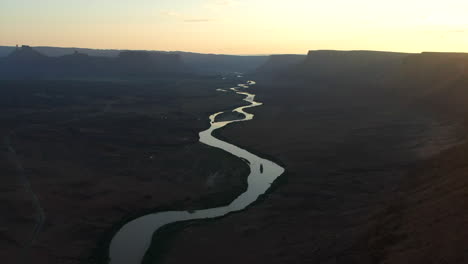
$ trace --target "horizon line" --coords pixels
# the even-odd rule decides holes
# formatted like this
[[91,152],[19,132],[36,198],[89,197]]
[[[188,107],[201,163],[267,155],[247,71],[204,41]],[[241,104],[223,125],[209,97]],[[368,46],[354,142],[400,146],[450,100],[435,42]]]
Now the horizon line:
[[374,52],[383,52],[394,53],[411,54],[434,53],[441,53],[464,54],[468,54],[468,52],[448,51],[431,51],[409,52],[386,50],[359,49],[310,49],[303,53],[276,53],[254,54],[240,54],[218,53],[208,53],[191,51],[177,50],[168,50],[146,49],[126,49],[104,48],[92,48],[71,46],[67,47],[61,46],[55,46],[43,45],[35,46],[24,44],[17,44],[17,46],[5,45],[0,45],[0,47],[9,47],[13,48],[25,46],[28,46],[32,48],[47,48],[70,49],[80,49],[102,51],[139,51],[154,52],[177,53],[190,53],[208,55],[215,55],[238,56],[263,56],[286,55],[299,55],[307,56],[309,52],[316,51],[332,51],[355,52],[363,51]]

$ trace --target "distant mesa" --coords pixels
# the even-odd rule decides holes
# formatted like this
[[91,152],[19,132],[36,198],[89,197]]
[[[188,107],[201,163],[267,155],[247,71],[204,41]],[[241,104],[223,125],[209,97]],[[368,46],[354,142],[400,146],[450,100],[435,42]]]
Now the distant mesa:
[[450,108],[458,107],[463,110],[468,96],[468,90],[465,88],[468,87],[468,53],[443,53],[425,52],[420,54],[415,54],[407,56],[403,61],[401,69],[398,78],[401,83],[405,85],[406,89],[414,94],[424,94],[425,99],[432,97],[431,101],[438,102],[445,100],[442,107],[447,109],[450,104]]
[[[257,69],[256,76],[268,76],[276,81],[297,82],[312,84],[311,87],[322,87],[326,89],[341,87],[341,88],[356,91],[361,88],[369,91],[376,89],[398,90],[408,96],[422,95],[424,90],[428,94],[445,89],[448,94],[447,86],[451,87],[451,92],[459,94],[458,98],[468,98],[468,92],[465,88],[468,77],[468,53],[447,53],[425,52],[417,54],[373,51],[360,51],[312,50],[305,57],[288,55],[276,56],[270,56],[267,62]],[[460,105],[466,101],[460,100]],[[439,97],[448,96],[440,94]]]
[[50,79],[111,78],[151,78],[166,75],[209,74],[220,74],[236,72],[253,73],[258,77],[273,78],[281,78],[289,80],[344,83],[351,82],[364,85],[384,83],[396,80],[410,79],[419,80],[417,84],[422,86],[426,83],[447,81],[468,75],[468,54],[462,53],[445,53],[425,52],[418,54],[372,51],[361,51],[312,50],[306,55],[239,56],[212,54],[202,54],[186,52],[127,51],[111,50],[98,50],[74,48],[32,47],[25,45],[13,47],[0,47],[0,79]]
[[33,79],[96,78],[149,78],[156,77],[160,75],[171,75],[190,74],[192,70],[184,64],[179,55],[174,54],[139,51],[123,51],[116,57],[105,57],[93,56],[74,50],[73,53],[56,57],[50,57],[42,54],[29,46],[24,45],[13,50],[8,56],[0,59],[0,78],[5,79]]
[[377,78],[383,74],[393,70],[401,64],[402,59],[409,55],[404,53],[369,51],[341,51],[320,50],[316,51],[309,51],[306,59],[302,65],[295,69],[299,75],[306,76],[313,79],[333,78],[342,78],[344,77],[356,79],[363,78]]
[[448,76],[459,77],[468,73],[468,53],[446,53],[426,52],[422,52],[424,53],[411,55],[406,57],[403,62],[403,65],[408,74],[412,74],[415,78],[422,78],[433,79],[443,75]]
[[[176,51],[172,52],[148,51],[103,50],[96,49],[76,48],[40,47],[35,47],[30,49],[32,49],[47,57],[54,59],[67,56],[66,58],[70,59],[69,55],[87,55],[93,58],[95,65],[97,60],[104,61],[105,58],[114,59],[121,57],[121,61],[132,60],[131,57],[146,56],[141,53],[149,54],[158,61],[152,61],[157,65],[162,65],[164,61],[168,63],[162,67],[158,66],[159,71],[172,72],[187,71],[202,75],[225,74],[234,72],[251,73],[255,71],[259,66],[266,62],[268,56],[258,55],[260,56],[243,56],[215,54],[206,54],[187,52]],[[17,49],[22,49],[13,47],[0,46],[0,61],[2,61]],[[0,78],[5,78],[5,74],[0,73]],[[137,69],[139,66],[134,63],[133,68]],[[68,78],[68,76],[60,76],[60,78]],[[115,71],[116,65],[111,65]],[[91,67],[101,68],[96,65]],[[131,73],[128,75],[135,75],[135,73]],[[119,63],[114,60],[113,63]],[[56,77],[47,77],[51,79]],[[109,72],[110,68],[105,71]],[[10,74],[8,78],[12,77]]]
[[7,58],[11,59],[28,60],[32,59],[36,59],[40,58],[41,59],[46,57],[29,46],[25,45],[23,45],[20,49],[17,45],[17,47],[14,51],[7,56]]
[[256,73],[260,76],[270,75],[279,78],[295,80],[335,81],[334,82],[346,79],[361,80],[368,80],[378,78],[401,65],[403,58],[410,54],[401,53],[370,51],[346,51],[324,50],[313,50],[308,52],[307,56],[301,55],[276,55],[270,56],[267,62],[257,69]]

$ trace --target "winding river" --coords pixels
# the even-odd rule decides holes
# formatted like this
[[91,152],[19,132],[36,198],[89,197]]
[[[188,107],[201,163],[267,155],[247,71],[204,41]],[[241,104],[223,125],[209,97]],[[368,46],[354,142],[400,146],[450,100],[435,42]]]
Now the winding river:
[[140,264],[145,254],[151,243],[154,232],[164,226],[172,223],[190,220],[216,218],[234,212],[242,210],[257,200],[259,196],[265,193],[276,179],[284,173],[284,168],[271,161],[261,158],[241,148],[218,139],[212,135],[213,131],[226,126],[232,123],[248,121],[253,119],[254,115],[243,111],[246,109],[262,105],[262,103],[255,101],[255,95],[245,91],[256,83],[250,80],[246,84],[242,84],[230,90],[246,96],[244,100],[250,103],[249,105],[237,108],[232,111],[245,115],[243,119],[219,122],[215,121],[217,116],[224,113],[220,112],[214,114],[209,117],[211,125],[209,129],[200,132],[200,142],[210,146],[224,150],[244,160],[250,167],[250,173],[248,177],[248,189],[228,205],[214,208],[191,211],[171,211],[155,213],[143,216],[125,224],[115,235],[110,243],[109,252],[110,264]]

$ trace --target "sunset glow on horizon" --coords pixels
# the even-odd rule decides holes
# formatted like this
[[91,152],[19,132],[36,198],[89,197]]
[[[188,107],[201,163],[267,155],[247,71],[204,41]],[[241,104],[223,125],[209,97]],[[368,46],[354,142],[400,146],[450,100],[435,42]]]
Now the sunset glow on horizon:
[[126,49],[180,51],[233,54],[270,54],[289,53],[304,54],[313,49],[364,50],[378,50],[408,52],[435,51],[454,52],[468,52],[468,0],[429,1],[425,0],[396,0],[392,1],[358,0],[353,1],[337,0],[320,1],[310,0],[149,0],[73,0],[0,0],[0,45],[11,46],[18,44],[37,46],[75,47],[105,49]]

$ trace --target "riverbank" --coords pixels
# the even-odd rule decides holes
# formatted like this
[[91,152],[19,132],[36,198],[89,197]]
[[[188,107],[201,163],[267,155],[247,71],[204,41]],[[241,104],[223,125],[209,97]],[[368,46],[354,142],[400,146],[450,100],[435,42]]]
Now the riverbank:
[[[109,249],[110,263],[122,263],[122,264],[143,262],[150,263],[157,261],[166,249],[165,243],[162,239],[166,240],[177,230],[184,226],[187,221],[197,220],[216,219],[227,215],[234,212],[240,212],[255,202],[269,190],[273,182],[284,173],[284,169],[271,161],[263,159],[247,151],[236,146],[222,141],[214,137],[213,132],[234,123],[238,123],[252,120],[255,116],[244,111],[246,109],[263,105],[255,100],[255,95],[232,88],[233,91],[247,97],[243,100],[250,104],[233,110],[243,114],[243,118],[225,122],[215,121],[218,115],[223,115],[220,111],[210,116],[211,123],[211,127],[204,131],[200,132],[200,142],[209,146],[215,147],[237,156],[240,160],[244,160],[250,166],[250,173],[247,178],[248,184],[248,189],[231,202],[222,206],[197,210],[179,211],[166,211],[144,216],[134,220],[124,225],[116,234],[112,240]],[[250,88],[246,85],[239,85],[239,87],[246,88]],[[152,244],[148,251],[147,246],[150,243]]]
[[291,83],[259,83],[256,89],[258,100],[264,102],[264,106],[250,111],[255,114],[255,122],[235,124],[223,130],[222,134],[232,142],[273,156],[287,165],[288,173],[287,181],[270,194],[267,199],[243,212],[204,224],[189,226],[176,233],[160,263],[182,263],[201,258],[206,263],[376,263],[376,256],[368,244],[369,231],[374,227],[381,209],[386,207],[408,172],[421,161],[459,142],[457,123],[439,122],[407,102],[378,91],[340,90],[336,95],[331,88],[324,89]]
[[[247,187],[244,176],[248,174],[248,168],[242,161],[221,151],[198,144],[198,132],[208,127],[207,114],[239,106],[240,97],[216,92],[218,87],[232,87],[235,83],[204,78],[188,80],[157,80],[150,82],[35,81],[6,81],[1,84],[1,131],[7,133],[13,129],[17,132],[11,139],[32,186],[47,215],[43,228],[30,250],[31,259],[36,263],[87,263],[102,260],[96,249],[96,241],[105,241],[103,234],[113,229],[119,219],[127,219],[158,208],[200,208],[232,200]],[[1,162],[5,175],[1,195],[2,204],[10,213],[2,219],[0,257],[10,263],[20,263],[23,256],[23,246],[32,233],[35,223],[35,212],[30,199],[15,182],[16,172],[8,162]]]

